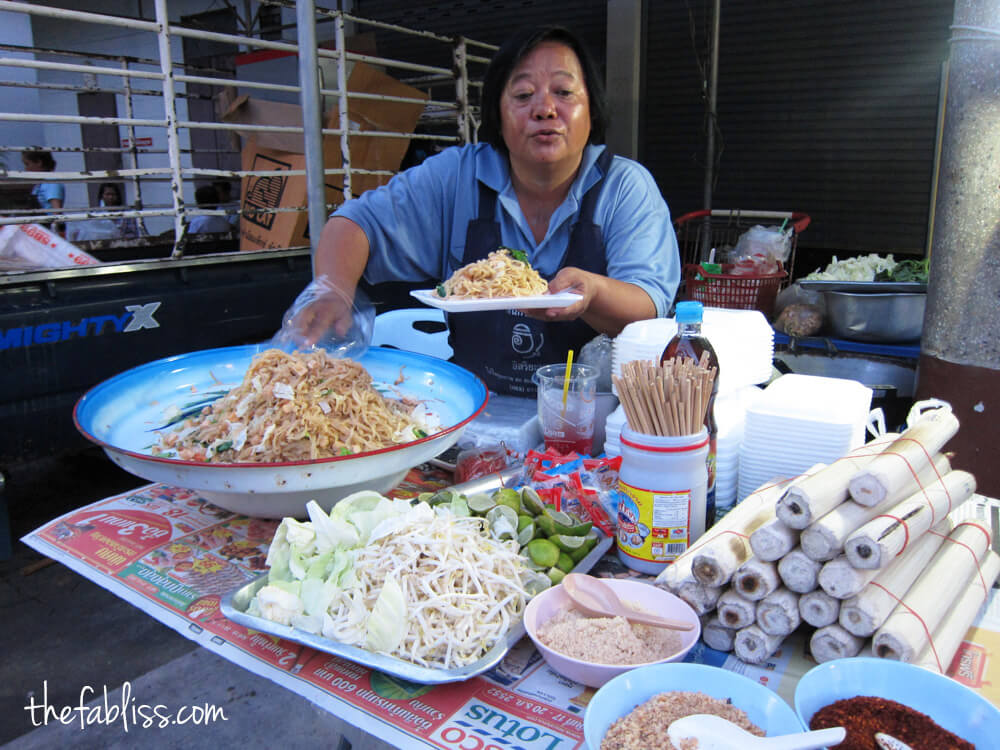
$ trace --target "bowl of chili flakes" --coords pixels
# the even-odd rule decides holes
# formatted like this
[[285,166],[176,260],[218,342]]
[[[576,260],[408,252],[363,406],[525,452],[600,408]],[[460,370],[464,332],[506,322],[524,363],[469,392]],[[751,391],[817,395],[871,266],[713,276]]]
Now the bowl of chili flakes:
[[[875,732],[885,732],[909,744],[913,750],[974,747],[982,750],[995,747],[1000,733],[1000,712],[988,699],[954,679],[925,668],[893,660],[867,657],[832,660],[814,667],[802,677],[796,688],[794,699],[795,709],[804,725],[813,729],[836,725],[845,727],[849,734],[838,750],[874,746],[872,738]],[[944,732],[953,734],[959,741],[948,737]],[[850,702],[832,706],[839,701]]]

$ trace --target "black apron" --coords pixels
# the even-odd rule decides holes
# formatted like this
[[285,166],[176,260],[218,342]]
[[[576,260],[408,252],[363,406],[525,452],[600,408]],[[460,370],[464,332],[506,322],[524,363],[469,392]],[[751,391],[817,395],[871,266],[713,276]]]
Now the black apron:
[[[449,342],[454,352],[453,361],[481,376],[490,390],[500,394],[534,397],[536,389],[531,376],[541,365],[565,362],[569,348],[579,353],[581,347],[596,336],[596,331],[580,319],[566,322],[547,322],[529,318],[517,310],[448,314]],[[607,265],[601,228],[593,222],[594,212],[600,191],[612,160],[611,150],[607,146],[596,162],[602,176],[582,197],[577,223],[572,227],[567,250],[558,267],[574,266],[599,275],[607,275]],[[481,260],[502,245],[500,224],[495,220],[497,192],[479,181],[479,214],[468,225],[462,266]]]

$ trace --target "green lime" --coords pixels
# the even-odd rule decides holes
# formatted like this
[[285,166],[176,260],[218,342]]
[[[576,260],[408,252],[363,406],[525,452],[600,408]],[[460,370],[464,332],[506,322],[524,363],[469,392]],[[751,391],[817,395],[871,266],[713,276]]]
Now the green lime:
[[540,529],[547,536],[551,536],[557,533],[556,530],[555,523],[549,516],[542,514],[544,515],[538,515],[535,519],[536,527]]
[[529,556],[533,562],[546,568],[555,566],[559,560],[560,550],[554,543],[547,539],[532,539],[525,547]]
[[430,500],[435,493],[429,492],[421,492],[416,499],[418,503],[421,502],[431,504]]
[[553,585],[557,585],[562,582],[565,576],[565,572],[556,567],[548,569],[547,574],[552,584]]
[[545,572],[541,571],[527,570],[521,576],[521,580],[524,587],[530,596],[534,596],[540,593],[552,585],[551,579]]
[[495,539],[512,539],[517,538],[517,530],[518,520],[516,511],[505,505],[498,505],[486,513],[486,520],[489,525],[491,534]]
[[448,504],[461,495],[453,490],[445,488],[437,491],[432,496],[429,501],[431,505]]
[[559,556],[555,567],[561,570],[565,573],[571,572],[574,568],[575,564],[568,554],[562,552]]
[[522,514],[518,516],[518,531],[521,531],[529,525],[534,525],[534,518],[529,515]]
[[496,502],[490,497],[484,494],[473,494],[467,498],[467,503],[471,512],[477,515],[485,515],[496,506]]
[[536,490],[530,487],[523,487],[520,494],[522,507],[533,515],[538,515],[544,511],[545,506]]
[[589,532],[593,525],[591,521],[584,522],[571,514],[556,510],[552,510],[546,509],[545,516],[551,519],[554,533],[576,536],[584,536]]
[[529,570],[539,572],[544,572],[548,567],[540,565],[530,559],[524,550],[522,550],[521,559],[525,567]]
[[586,543],[586,537],[580,536],[575,536],[560,534],[555,534],[548,539],[555,544],[562,552],[571,552],[583,547]]
[[575,563],[579,563],[596,545],[598,540],[596,536],[592,536],[584,537],[586,543],[576,549],[572,550],[567,553]]
[[507,506],[520,513],[521,508],[520,493],[516,490],[509,488],[503,488],[494,492],[492,496],[497,505],[502,505]]
[[534,523],[530,523],[522,529],[519,529],[517,535],[517,540],[520,547],[523,547],[535,537],[536,529]]

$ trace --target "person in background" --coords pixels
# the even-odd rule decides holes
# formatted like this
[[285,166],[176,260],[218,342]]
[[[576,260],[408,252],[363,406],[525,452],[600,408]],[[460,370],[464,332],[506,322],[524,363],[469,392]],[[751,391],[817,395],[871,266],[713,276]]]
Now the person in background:
[[[192,234],[227,233],[234,229],[225,216],[211,215],[196,215],[190,220],[188,232]],[[212,185],[202,185],[195,190],[195,198],[199,208],[207,210],[217,209],[220,201],[217,189]]]
[[[212,183],[216,189],[219,198],[218,205],[228,210],[239,209],[239,204],[232,198],[232,186],[230,182],[226,180],[219,180]],[[239,213],[230,213],[226,218],[233,229],[237,229],[239,224]]]
[[312,344],[331,328],[341,334],[350,327],[350,301],[362,275],[368,282],[446,280],[457,268],[483,258],[501,245],[525,251],[532,266],[548,280],[549,292],[575,291],[583,298],[566,308],[449,314],[450,339],[456,362],[480,375],[498,393],[529,395],[535,391],[530,376],[542,364],[565,361],[568,348],[576,350],[599,333],[615,336],[628,322],[667,315],[680,279],[679,251],[668,208],[649,172],[636,162],[613,154],[603,143],[609,114],[597,69],[581,42],[564,27],[523,30],[505,43],[491,61],[483,84],[481,143],[449,148],[396,175],[388,184],[343,204],[326,223],[315,254],[315,274],[347,296],[329,294],[306,308],[295,320],[305,344]]
[[[44,209],[62,209],[65,203],[65,188],[63,184],[55,182],[39,182],[32,190],[32,195],[37,202],[37,207]],[[48,150],[32,149],[22,151],[22,161],[25,171],[34,172],[53,172],[56,167],[56,161]],[[65,233],[63,226],[60,222],[55,228],[61,234]]]
[[[125,207],[121,190],[119,185],[115,183],[101,183],[98,193],[100,206],[115,209],[121,209]],[[142,233],[137,219],[132,217],[109,218],[115,225],[118,237],[125,238],[132,238],[139,237]]]

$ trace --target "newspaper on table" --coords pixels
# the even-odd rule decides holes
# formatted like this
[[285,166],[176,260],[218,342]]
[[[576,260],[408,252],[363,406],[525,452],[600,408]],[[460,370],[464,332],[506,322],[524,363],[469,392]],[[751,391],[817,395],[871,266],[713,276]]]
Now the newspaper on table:
[[[583,715],[594,690],[550,671],[527,637],[514,647],[496,669],[465,682],[431,686],[406,682],[299,644],[245,628],[225,618],[220,611],[220,597],[263,573],[268,545],[279,522],[243,517],[212,505],[193,492],[161,484],[152,484],[93,503],[51,521],[22,539],[27,545],[67,566],[208,649],[287,688],[372,735],[391,743],[434,748],[509,746],[545,750],[584,748]],[[1000,653],[1000,608],[995,589],[948,670],[948,674],[1000,706],[1000,660],[990,657]],[[770,688],[792,706],[795,684],[813,665],[804,635],[796,633],[765,663],[755,667],[698,643],[685,659],[738,671]],[[414,470],[393,494],[403,498],[448,485],[447,476]],[[635,576],[610,554],[592,572],[598,575]]]

